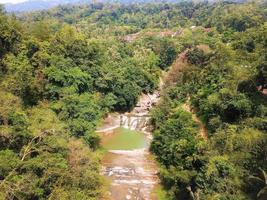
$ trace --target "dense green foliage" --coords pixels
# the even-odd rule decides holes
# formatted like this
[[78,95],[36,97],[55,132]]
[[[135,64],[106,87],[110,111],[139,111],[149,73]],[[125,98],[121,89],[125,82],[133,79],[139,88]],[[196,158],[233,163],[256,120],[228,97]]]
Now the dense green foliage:
[[99,174],[100,158],[98,150],[100,138],[95,132],[96,127],[107,112],[114,111],[127,111],[132,109],[141,93],[153,92],[157,87],[160,68],[159,58],[149,46],[141,43],[127,44],[114,37],[112,40],[105,38],[94,38],[79,31],[72,25],[64,24],[56,26],[46,20],[36,21],[28,21],[28,26],[13,17],[7,16],[1,10],[0,19],[0,43],[1,47],[0,56],[0,161],[0,199],[74,199],[97,199],[103,195],[103,181]]
[[[172,74],[174,83],[166,86],[161,103],[153,111],[154,139],[150,147],[161,165],[160,177],[170,199],[236,200],[257,199],[262,200],[266,198],[267,144],[267,100],[264,92],[267,87],[267,46],[266,3],[258,2],[240,4],[228,2],[209,3],[205,2],[188,2],[173,3],[133,4],[127,5],[95,3],[90,5],[68,6],[61,6],[45,11],[23,14],[16,17],[6,15],[0,7],[0,199],[79,199],[99,199],[103,194],[103,182],[99,172],[99,137],[94,131],[106,113],[113,111],[129,111],[134,107],[141,93],[151,93],[158,87],[161,70],[168,70],[172,63],[182,62],[183,68]],[[208,139],[204,139],[198,134],[200,125],[184,107],[185,103],[190,105],[207,129]],[[178,53],[183,53],[182,59],[175,62]]]
[[[266,87],[265,79],[267,58],[267,46],[266,7],[257,8],[257,4],[231,5],[218,5],[212,12],[212,17],[203,17],[196,15],[196,19],[200,25],[213,27],[213,31],[200,37],[182,39],[185,51],[185,57],[175,64],[183,66],[180,73],[175,74],[177,82],[166,87],[160,105],[153,112],[152,121],[154,125],[154,139],[150,149],[155,153],[162,166],[160,177],[171,199],[216,199],[225,200],[266,199],[267,195],[265,182],[267,167],[267,134],[266,130],[267,108],[267,95],[263,92]],[[202,138],[200,130],[196,128],[199,124],[184,107],[189,104],[193,113],[195,112],[207,129],[208,139]],[[256,15],[250,13],[256,9],[260,9]],[[187,42],[192,44],[188,49]]]

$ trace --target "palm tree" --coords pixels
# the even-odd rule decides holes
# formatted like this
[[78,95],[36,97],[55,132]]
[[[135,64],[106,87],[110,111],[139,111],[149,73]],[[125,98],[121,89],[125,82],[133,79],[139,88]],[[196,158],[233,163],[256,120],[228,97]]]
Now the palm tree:
[[266,173],[263,169],[259,168],[259,172],[258,174],[254,176],[254,175],[249,176],[248,179],[250,184],[258,189],[257,192],[258,190],[257,196],[257,200],[266,200],[267,198],[267,177]]

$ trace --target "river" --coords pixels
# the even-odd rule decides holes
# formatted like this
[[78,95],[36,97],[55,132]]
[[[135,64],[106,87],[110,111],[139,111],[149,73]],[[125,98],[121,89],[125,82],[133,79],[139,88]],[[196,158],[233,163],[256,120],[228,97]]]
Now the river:
[[119,114],[117,113],[110,114],[104,121],[103,125],[96,130],[101,135],[102,141],[102,145],[108,150],[102,161],[102,172],[110,184],[109,195],[111,200],[157,200],[155,190],[158,185],[157,168],[156,164],[149,151],[149,146],[152,139],[151,126],[150,128],[149,121],[150,118],[149,113],[150,109],[156,104],[159,99],[159,92],[157,91],[153,94],[143,94],[140,98],[136,106],[132,112]]

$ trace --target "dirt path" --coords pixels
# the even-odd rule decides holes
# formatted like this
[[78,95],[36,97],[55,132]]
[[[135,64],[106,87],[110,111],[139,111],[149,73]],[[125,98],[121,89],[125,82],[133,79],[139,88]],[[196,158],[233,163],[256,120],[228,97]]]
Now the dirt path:
[[[182,70],[188,66],[186,55],[189,49],[187,49],[182,52],[182,54],[181,52],[171,67],[169,71],[165,74],[164,81],[164,86],[165,88],[169,86],[177,84],[177,83],[182,76]],[[190,99],[188,99],[188,101],[184,104],[182,106],[183,109],[188,112],[192,114],[192,117],[195,122],[199,125],[199,135],[205,139],[207,140],[208,138],[208,134],[207,130],[205,126],[197,116],[194,111],[193,108],[190,107],[190,102],[189,104]],[[210,50],[209,49],[206,45],[202,45],[201,49],[202,48],[206,48],[206,51]]]
[[186,55],[188,51],[188,48],[181,53],[179,54],[177,58],[174,62],[170,68],[167,73],[166,72],[163,78],[163,82],[164,84],[163,88],[165,88],[169,86],[174,85],[178,82],[181,77],[182,76],[180,76],[183,69],[188,66],[186,58]]
[[199,135],[202,137],[206,140],[208,139],[208,134],[207,130],[205,126],[197,116],[191,107],[190,108],[189,102],[186,102],[186,103],[182,105],[182,108],[186,111],[192,114],[192,117],[195,122],[199,125]]

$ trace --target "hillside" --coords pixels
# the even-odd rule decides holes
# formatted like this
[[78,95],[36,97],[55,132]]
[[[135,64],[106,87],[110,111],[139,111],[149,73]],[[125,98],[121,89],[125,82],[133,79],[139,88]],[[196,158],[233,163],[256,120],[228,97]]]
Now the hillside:
[[5,4],[5,8],[7,12],[19,12],[32,11],[48,9],[59,5],[70,4],[76,4],[81,2],[82,4],[82,1],[78,0],[29,0],[31,1],[26,1],[19,3],[7,3]]
[[267,168],[267,7],[266,1],[244,2],[202,2],[184,1],[173,3],[101,3],[57,6],[46,10],[22,13],[16,16],[7,14],[1,6],[0,11],[0,200],[40,200],[44,199],[57,200],[77,199],[104,200],[146,199],[157,200],[265,200],[267,196],[266,176]]
[[[5,8],[7,12],[25,12],[42,10],[49,9],[56,6],[69,4],[72,5],[79,5],[93,3],[121,3],[125,4],[144,3],[153,2],[153,0],[118,0],[120,1],[114,0],[95,0],[97,1],[91,0],[25,0],[25,1],[18,3],[7,3],[5,4]],[[166,2],[175,2],[172,0],[170,0]]]

